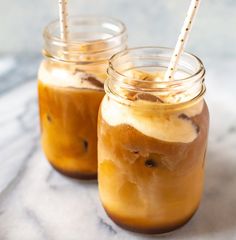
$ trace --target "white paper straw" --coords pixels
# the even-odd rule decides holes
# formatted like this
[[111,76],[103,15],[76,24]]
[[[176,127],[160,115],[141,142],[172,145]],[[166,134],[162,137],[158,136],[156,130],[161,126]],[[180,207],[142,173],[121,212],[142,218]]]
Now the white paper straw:
[[192,0],[188,11],[186,19],[185,18],[184,24],[181,30],[181,33],[179,37],[173,54],[167,71],[165,75],[165,81],[169,81],[174,79],[174,75],[176,71],[177,66],[180,58],[184,50],[184,48],[187,42],[192,26],[194,20],[200,5],[201,0]]
[[68,0],[59,0],[59,14],[60,24],[60,28],[61,38],[65,41],[69,40],[68,39],[68,11],[67,6]]

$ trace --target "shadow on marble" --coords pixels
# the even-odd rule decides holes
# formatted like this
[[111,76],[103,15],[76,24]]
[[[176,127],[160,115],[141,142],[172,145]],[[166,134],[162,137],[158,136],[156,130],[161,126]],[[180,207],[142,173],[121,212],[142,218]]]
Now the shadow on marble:
[[68,184],[74,186],[81,186],[85,188],[88,187],[96,187],[98,183],[96,179],[92,180],[81,180],[69,177],[62,174],[57,171],[49,164],[46,159],[44,159],[48,164],[50,169],[50,170],[47,177],[46,176],[46,181],[51,189],[55,190],[59,188],[65,184]]
[[206,218],[207,216],[206,223],[209,225],[217,232],[226,231],[236,228],[236,210],[235,206],[236,200],[236,194],[235,190],[236,182],[236,165],[234,157],[227,149],[226,146],[219,146],[219,148],[214,148],[214,152],[209,152],[207,171],[206,182],[206,188],[202,209]]
[[236,182],[236,163],[234,160],[233,151],[228,151],[230,143],[225,142],[226,146],[222,144],[210,147],[208,153],[205,187],[204,194],[201,205],[196,214],[190,222],[178,231],[176,231],[171,235],[176,237],[176,239],[181,239],[183,236],[188,239],[200,239],[204,239],[216,234],[224,236],[227,233],[234,232],[236,227],[236,194],[235,190]]
[[[209,147],[207,163],[205,187],[204,195],[199,209],[191,221],[181,228],[169,233],[162,235],[144,236],[146,235],[133,234],[142,239],[145,237],[145,239],[155,239],[153,238],[168,239],[207,239],[213,237],[213,235],[220,235],[225,236],[230,233],[234,234],[236,226],[236,194],[235,190],[236,182],[236,163],[234,159],[233,151],[227,151],[226,145],[222,144],[216,146],[213,145]],[[229,142],[225,142],[225,143],[229,149]]]

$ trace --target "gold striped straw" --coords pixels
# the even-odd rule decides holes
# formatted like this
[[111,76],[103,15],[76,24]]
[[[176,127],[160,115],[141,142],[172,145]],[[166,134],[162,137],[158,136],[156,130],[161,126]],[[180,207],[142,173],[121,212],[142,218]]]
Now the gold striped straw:
[[174,75],[177,69],[177,66],[181,56],[184,50],[184,48],[186,44],[189,37],[190,32],[192,27],[193,22],[198,11],[200,4],[200,0],[192,0],[188,11],[187,16],[184,22],[184,24],[182,28],[173,54],[167,71],[165,75],[165,79],[163,80],[167,81],[174,80]]

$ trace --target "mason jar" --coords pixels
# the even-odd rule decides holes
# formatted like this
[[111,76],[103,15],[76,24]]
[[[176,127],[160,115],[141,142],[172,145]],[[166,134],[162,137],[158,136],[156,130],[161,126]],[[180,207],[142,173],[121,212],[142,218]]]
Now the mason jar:
[[98,176],[100,197],[105,210],[112,220],[123,228],[137,232],[154,234],[167,232],[175,229],[186,223],[195,213],[200,203],[203,189],[205,161],[209,124],[209,117],[208,108],[204,98],[206,89],[204,84],[205,74],[205,69],[200,59],[193,55],[186,53],[182,54],[174,80],[164,81],[164,74],[168,67],[173,49],[154,47],[152,48],[139,48],[126,50],[112,57],[108,69],[109,76],[105,83],[106,94],[101,104],[98,121]]
[[68,32],[68,39],[65,41],[60,35],[60,24],[58,20],[51,23],[45,28],[44,35],[44,48],[43,52],[44,58],[40,66],[38,76],[38,89],[41,131],[41,141],[44,152],[48,160],[54,168],[63,174],[76,178],[83,179],[92,179],[97,177],[97,118],[99,106],[104,94],[104,88],[103,83],[107,76],[106,72],[108,64],[108,59],[114,54],[126,48],[127,36],[126,28],[122,22],[111,18],[101,17],[86,17],[69,17]]

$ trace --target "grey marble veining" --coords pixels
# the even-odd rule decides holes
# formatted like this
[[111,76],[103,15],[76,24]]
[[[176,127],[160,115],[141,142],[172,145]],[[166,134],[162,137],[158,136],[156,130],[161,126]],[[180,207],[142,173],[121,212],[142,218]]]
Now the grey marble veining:
[[[148,236],[131,233],[123,230],[115,225],[105,214],[100,204],[96,182],[86,182],[73,180],[62,176],[52,169],[46,160],[42,152],[39,141],[39,130],[36,85],[36,77],[33,70],[38,63],[38,58],[33,56],[26,61],[19,62],[15,56],[9,56],[4,60],[0,57],[0,82],[4,85],[0,99],[0,216],[0,240],[7,240],[129,240],[140,240],[157,239],[155,236]],[[208,72],[206,80],[208,89],[207,98],[211,114],[211,126],[207,164],[205,190],[201,206],[196,214],[190,222],[182,228],[174,232],[159,237],[158,239],[178,240],[206,240],[210,239],[225,240],[236,240],[236,112],[234,106],[236,99],[235,91],[234,70],[236,59],[225,59],[221,64],[213,61],[208,62]],[[17,79],[17,73],[23,72],[26,64],[29,70],[24,79],[23,73],[15,85],[9,85],[2,79]]]
[[0,95],[6,91],[15,87],[24,82],[31,81],[33,81],[31,80],[37,76],[34,75],[36,75],[41,58],[40,54],[34,54],[30,53],[32,54],[15,54],[13,55],[5,54],[2,56],[0,56]]

